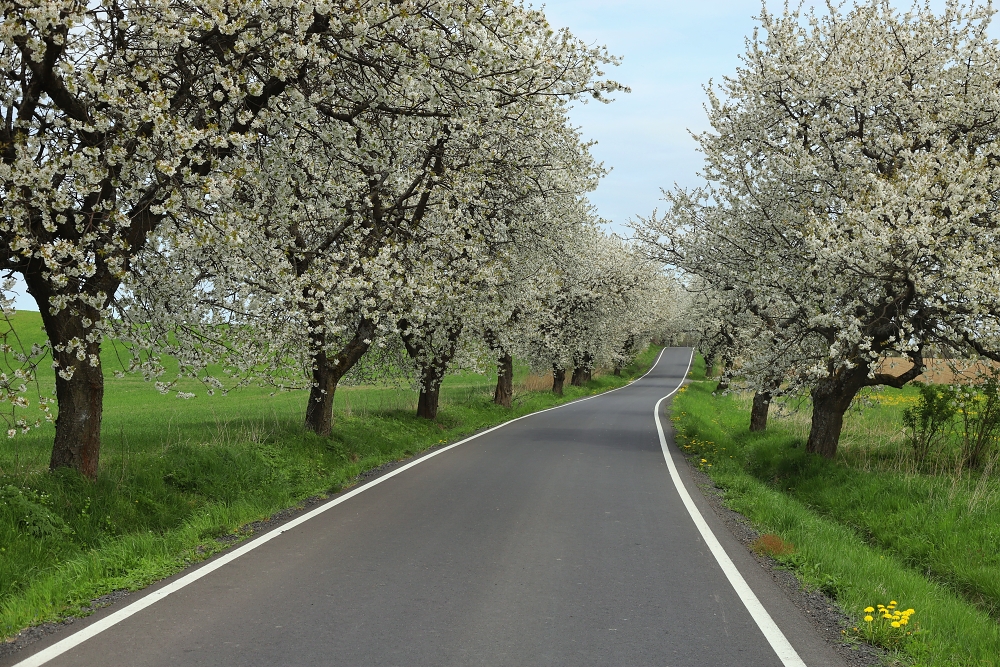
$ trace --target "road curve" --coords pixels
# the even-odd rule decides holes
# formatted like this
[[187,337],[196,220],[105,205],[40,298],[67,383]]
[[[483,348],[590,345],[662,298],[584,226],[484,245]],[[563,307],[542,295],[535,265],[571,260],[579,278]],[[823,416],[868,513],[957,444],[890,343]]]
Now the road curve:
[[[691,350],[667,349],[649,375],[623,389],[521,419],[420,463],[289,529],[43,664],[76,667],[197,665],[286,666],[565,666],[779,667],[783,664],[708,549],[670,478],[654,421],[653,406],[682,382]],[[675,452],[680,474],[721,543],[782,632],[809,667],[842,664],[704,504]],[[0,664],[31,664],[31,656],[67,637],[61,633]],[[125,603],[100,612],[75,627],[100,623],[142,597],[131,595]]]

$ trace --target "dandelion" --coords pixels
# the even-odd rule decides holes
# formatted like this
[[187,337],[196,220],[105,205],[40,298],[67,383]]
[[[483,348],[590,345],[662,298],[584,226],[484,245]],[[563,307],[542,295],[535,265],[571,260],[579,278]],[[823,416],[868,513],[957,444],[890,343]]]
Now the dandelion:
[[870,615],[866,615],[864,618],[865,621],[869,623],[873,622],[874,618]]
[[875,610],[873,607],[869,606],[864,609],[865,614],[866,613],[871,613],[875,611]]

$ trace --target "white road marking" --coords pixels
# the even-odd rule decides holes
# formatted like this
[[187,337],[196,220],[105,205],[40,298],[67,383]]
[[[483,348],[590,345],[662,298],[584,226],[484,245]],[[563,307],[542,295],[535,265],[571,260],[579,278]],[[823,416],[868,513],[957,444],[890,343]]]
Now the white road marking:
[[453,444],[436,450],[371,481],[267,533],[187,574],[100,620],[72,634],[41,651],[17,663],[12,667],[39,667],[95,636],[172,594],[290,530],[361,493],[429,459],[522,419],[606,395],[632,385],[644,378],[656,367],[666,348],[664,348],[648,371],[641,377],[622,387],[519,417],[471,436]]
[[[705,542],[731,584],[765,637],[785,667],[807,667],[800,657],[754,593],[721,545],[692,499],[681,478],[670,453],[659,413],[661,404],[677,392],[683,384],[683,378],[679,386],[658,401],[654,409],[654,417],[663,454],[672,480],[683,503]],[[685,379],[693,361],[693,350],[684,376]]]

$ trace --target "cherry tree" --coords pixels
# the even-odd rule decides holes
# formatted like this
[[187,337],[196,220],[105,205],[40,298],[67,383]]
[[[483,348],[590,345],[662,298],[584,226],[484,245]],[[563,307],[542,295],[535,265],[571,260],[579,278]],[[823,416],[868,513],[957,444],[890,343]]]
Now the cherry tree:
[[[335,387],[372,345],[381,345],[400,330],[412,355],[426,361],[420,373],[433,395],[449,362],[429,354],[438,338],[456,346],[462,320],[427,312],[428,294],[444,305],[448,300],[440,285],[482,285],[484,269],[514,237],[542,221],[509,214],[510,207],[556,190],[577,192],[594,169],[585,147],[565,117],[565,103],[582,95],[600,100],[620,86],[600,79],[600,64],[615,62],[600,49],[588,48],[565,31],[551,32],[541,13],[511,5],[480,15],[471,4],[465,20],[448,25],[431,59],[406,53],[386,69],[393,75],[350,95],[351,103],[327,102],[289,122],[281,134],[256,144],[256,162],[241,180],[238,191],[194,232],[187,223],[162,236],[130,291],[139,333],[150,333],[149,321],[159,322],[152,337],[158,352],[189,360],[185,372],[193,372],[224,356],[235,375],[277,378],[290,387],[304,360],[311,390],[306,416],[307,426],[322,434],[330,433]],[[187,275],[170,300],[164,298],[164,275]],[[350,91],[357,77],[345,75],[340,87]],[[424,32],[441,27],[431,20]]]
[[225,178],[205,178],[235,170],[248,140],[269,117],[272,101],[287,96],[309,72],[330,62],[333,41],[354,41],[341,21],[352,16],[330,8],[233,3],[222,9],[214,3],[191,2],[153,3],[109,1],[97,4],[55,0],[3,3],[0,27],[0,68],[2,72],[4,120],[0,129],[0,233],[3,270],[21,275],[40,309],[55,368],[58,415],[51,467],[71,466],[92,477],[97,473],[103,389],[100,348],[110,305],[137,252],[165,217],[191,215],[225,190]]
[[648,342],[649,328],[647,324],[657,316],[650,297],[651,290],[659,286],[660,267],[617,236],[605,234],[590,220],[563,249],[564,254],[559,263],[556,287],[546,298],[544,311],[532,336],[530,357],[536,366],[552,368],[553,392],[562,395],[567,370],[571,371],[571,383],[578,386],[590,380],[593,369],[600,364],[621,366],[626,354],[634,354]]
[[[539,14],[509,3],[411,1],[395,3],[359,2],[351,5],[230,3],[178,0],[166,4],[111,0],[97,4],[58,0],[3,2],[0,56],[4,80],[0,217],[4,270],[22,275],[41,311],[55,366],[59,413],[51,466],[70,466],[95,477],[98,465],[103,382],[99,350],[121,282],[137,272],[134,261],[169,222],[174,237],[197,236],[210,225],[226,234],[224,212],[235,201],[251,202],[245,178],[260,169],[260,151],[278,144],[300,151],[308,144],[295,142],[295,129],[315,124],[318,140],[335,149],[366,138],[365,130],[351,123],[369,110],[397,116],[436,117],[449,102],[447,94],[491,71],[474,91],[498,105],[501,98],[529,94],[539,97],[584,92],[599,96],[615,84],[591,81],[596,49],[581,49],[568,33],[546,32]],[[317,157],[308,151],[287,154],[263,167],[268,171],[313,163]],[[521,66],[505,72],[495,65],[519,59]],[[437,168],[433,155],[425,172]],[[568,56],[552,58],[560,48]]]
[[[825,14],[761,11],[761,33],[751,40],[737,74],[709,91],[710,131],[696,137],[705,155],[704,188],[668,192],[669,211],[644,221],[637,231],[663,260],[705,280],[714,290],[732,292],[756,324],[739,328],[740,373],[758,390],[772,388],[776,372],[789,388],[807,389],[812,395],[813,415],[807,450],[832,458],[835,454],[845,412],[860,389],[878,385],[900,386],[920,375],[927,346],[1000,358],[1000,276],[997,267],[998,115],[1000,62],[996,45],[986,36],[992,9],[949,2],[941,15],[922,5],[902,14],[884,0],[869,0],[845,11],[830,4]],[[879,371],[887,354],[908,356],[913,368],[897,376]]]

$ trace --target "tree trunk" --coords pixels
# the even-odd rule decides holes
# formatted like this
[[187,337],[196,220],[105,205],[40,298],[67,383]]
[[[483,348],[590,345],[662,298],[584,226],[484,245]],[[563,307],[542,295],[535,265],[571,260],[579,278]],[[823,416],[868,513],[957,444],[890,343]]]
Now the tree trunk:
[[621,377],[622,371],[622,367],[620,364],[616,364],[614,370],[614,375],[617,377]]
[[766,430],[770,402],[772,397],[770,392],[757,392],[754,396],[753,400],[750,423],[750,431],[757,432]]
[[[38,305],[45,332],[51,345],[56,374],[55,380],[58,411],[55,423],[55,437],[50,463],[50,470],[69,466],[91,479],[96,479],[99,466],[104,386],[103,370],[100,364],[101,342],[87,340],[94,332],[93,325],[85,326],[84,319],[93,323],[100,322],[100,311],[76,300],[55,315],[50,310],[51,298],[56,296],[41,271],[24,271],[23,275],[29,292]],[[117,289],[117,281],[109,279],[100,284],[112,290]]]
[[400,321],[400,329],[404,332],[402,336],[404,344],[410,357],[419,363],[420,371],[420,389],[417,408],[417,416],[431,420],[436,419],[439,405],[440,387],[449,364],[457,350],[457,345],[462,329],[462,325],[451,325],[448,329],[447,344],[445,349],[438,351],[437,355],[430,359],[420,359],[424,351],[419,339],[411,333],[406,333],[410,328],[404,319]]
[[563,396],[564,392],[563,390],[565,379],[565,371],[566,370],[553,365],[553,383],[552,392],[558,396]]
[[582,386],[590,381],[592,373],[592,365],[593,357],[590,353],[585,353],[578,358],[574,359],[575,365],[571,379],[571,385],[576,386]]
[[332,359],[323,349],[325,335],[322,331],[311,336],[314,348],[313,359],[313,381],[305,416],[305,426],[320,435],[327,436],[332,432],[333,420],[332,412],[336,388],[343,377],[362,357],[368,350],[375,332],[375,323],[363,317],[354,336]]
[[[68,367],[73,369],[72,377],[68,380],[56,374],[56,396],[58,404],[58,413],[55,424],[56,430],[54,445],[50,462],[50,469],[54,470],[60,467],[71,467],[91,479],[96,479],[98,472],[104,386],[103,370],[100,365],[93,366],[87,361],[77,362],[74,368],[67,360],[60,364],[60,370]],[[87,354],[100,355],[100,343],[86,345]],[[57,359],[68,355],[56,354]]]
[[494,396],[494,403],[503,407],[508,408],[512,408],[513,388],[513,360],[510,354],[506,353],[498,359],[498,378]]
[[835,457],[845,414],[857,392],[866,384],[867,374],[867,367],[859,366],[853,369],[841,371],[823,380],[812,389],[813,414],[810,431],[805,451],[831,459]]
[[439,407],[439,402],[441,378],[436,377],[433,372],[429,373],[425,372],[424,377],[419,395],[417,409],[417,416],[423,418],[430,420],[436,419]]
[[327,436],[331,434],[333,421],[332,412],[336,388],[339,378],[334,379],[334,372],[328,356],[325,351],[319,350],[313,354],[312,363],[312,383],[305,415],[305,426],[320,435]]

